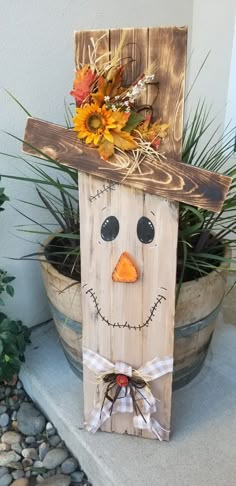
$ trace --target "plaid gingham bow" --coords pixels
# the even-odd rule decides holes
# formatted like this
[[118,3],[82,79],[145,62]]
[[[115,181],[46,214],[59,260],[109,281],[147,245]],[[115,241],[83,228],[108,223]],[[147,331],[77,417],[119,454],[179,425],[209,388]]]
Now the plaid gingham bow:
[[[173,371],[173,359],[169,357],[161,359],[155,358],[151,361],[146,363],[137,370],[132,369],[132,367],[122,362],[118,361],[114,364],[107,359],[89,349],[83,348],[83,361],[86,366],[95,373],[98,379],[108,373],[112,373],[125,375],[129,377],[134,376],[138,376],[143,379],[145,383],[152,381],[164,375]],[[109,400],[105,399],[103,404],[99,401],[95,406],[91,413],[88,423],[86,425],[86,429],[94,434],[101,426],[112,414],[118,413],[133,413],[134,409],[133,402],[129,388],[122,387],[119,394],[118,398],[114,404],[111,413],[111,404]],[[134,415],[133,420],[134,427],[138,429],[147,430],[151,431],[159,440],[163,440],[163,433],[168,431],[162,427],[156,419],[152,418],[152,414],[156,412],[156,399],[152,394],[148,384],[142,388],[141,392],[137,391],[139,395],[138,399],[142,410],[142,414]]]

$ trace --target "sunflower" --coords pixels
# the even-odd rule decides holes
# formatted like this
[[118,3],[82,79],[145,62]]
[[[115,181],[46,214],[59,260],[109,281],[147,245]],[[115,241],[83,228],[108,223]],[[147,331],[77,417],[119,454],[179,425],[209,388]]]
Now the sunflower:
[[122,130],[125,126],[128,120],[130,114],[119,111],[113,112],[104,105],[100,107],[96,104],[92,103],[76,109],[76,114],[73,119],[74,125],[74,130],[78,132],[78,138],[83,139],[86,144],[90,144],[98,147],[100,154],[104,159],[108,159],[114,152],[114,148],[118,147],[124,150],[129,150],[135,148],[137,145],[132,136],[128,133]]
[[76,114],[73,119],[74,125],[74,130],[78,132],[78,138],[84,139],[87,144],[91,144],[98,145],[103,136],[107,141],[113,142],[113,138],[110,132],[111,128],[116,128],[116,122],[113,116],[112,110],[107,110],[105,106],[100,107],[95,104],[88,104],[83,107],[76,109]]

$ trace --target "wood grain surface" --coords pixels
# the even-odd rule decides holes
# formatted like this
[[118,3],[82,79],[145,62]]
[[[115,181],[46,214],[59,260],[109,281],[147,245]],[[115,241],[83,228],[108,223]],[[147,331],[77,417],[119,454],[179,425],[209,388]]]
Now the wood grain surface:
[[[176,161],[181,155],[181,151],[176,149],[180,146],[181,138],[179,134],[180,130],[178,121],[176,129],[171,130],[168,143],[165,147],[167,160],[161,160],[156,167],[147,162],[143,162],[142,169],[146,175],[141,177],[138,173],[126,177],[126,170],[114,170],[114,160],[108,161],[103,161],[96,149],[92,149],[78,139],[74,131],[51,123],[33,118],[29,118],[26,127],[23,147],[23,151],[41,158],[50,157],[63,165],[69,166],[79,171],[84,172],[140,189],[151,194],[155,194],[176,201],[181,201],[188,204],[218,212],[221,208],[230,186],[231,178],[220,174],[211,172],[186,164]],[[180,115],[180,103],[176,110],[176,120]],[[149,98],[151,102],[152,95],[150,92]],[[176,154],[173,160],[174,150]]]

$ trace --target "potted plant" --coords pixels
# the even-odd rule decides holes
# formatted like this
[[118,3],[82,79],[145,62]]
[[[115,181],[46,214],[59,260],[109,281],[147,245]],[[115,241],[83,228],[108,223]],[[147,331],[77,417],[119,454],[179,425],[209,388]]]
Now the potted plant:
[[[235,168],[226,165],[233,153],[234,143],[234,128],[222,133],[220,126],[215,129],[208,110],[204,103],[199,103],[192,117],[187,120],[184,131],[182,160],[187,163],[211,170],[219,171],[234,178],[231,189],[220,213],[216,214],[206,210],[194,208],[185,204],[180,203],[178,246],[175,339],[175,354],[174,387],[179,387],[190,381],[200,371],[210,344],[216,321],[225,292],[226,272],[233,260],[230,250],[235,247],[235,239],[229,234],[234,234],[236,224],[234,220],[236,205],[235,187],[236,173]],[[30,218],[22,212],[30,221],[30,226],[21,227],[20,231],[33,232],[47,236],[47,240],[41,244],[40,251],[23,257],[23,259],[40,259],[44,282],[54,320],[66,355],[72,367],[77,374],[82,375],[82,325],[80,283],[79,212],[77,194],[78,187],[77,174],[73,169],[60,165],[49,156],[46,162],[38,158],[38,163],[34,168],[38,177],[15,177],[15,179],[30,181],[35,184],[40,202],[40,207],[51,213],[57,227],[56,231]],[[65,105],[67,126],[71,127],[71,111],[69,106]],[[50,175],[53,167],[56,177]]]

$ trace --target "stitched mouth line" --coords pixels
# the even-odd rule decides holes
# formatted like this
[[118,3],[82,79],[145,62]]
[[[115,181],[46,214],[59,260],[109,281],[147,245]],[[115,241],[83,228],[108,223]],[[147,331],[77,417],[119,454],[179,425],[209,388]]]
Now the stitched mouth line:
[[[109,326],[115,328],[115,327],[122,328],[126,328],[132,330],[141,330],[145,327],[149,327],[150,321],[151,323],[155,315],[155,313],[159,305],[161,305],[162,301],[166,301],[166,297],[162,294],[158,294],[154,303],[150,309],[149,314],[147,318],[143,323],[136,326],[134,325],[130,325],[127,321],[123,324],[117,323],[119,322],[113,323],[111,322],[102,314],[98,299],[96,294],[93,288],[89,288],[91,289],[86,290],[86,293],[91,299],[97,312],[97,314],[101,319],[104,322]],[[87,286],[87,284],[86,283],[83,287]],[[167,289],[162,288],[165,290]]]

